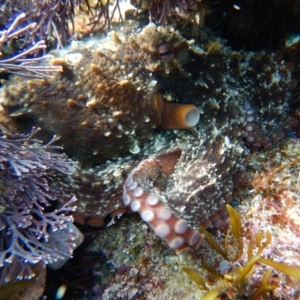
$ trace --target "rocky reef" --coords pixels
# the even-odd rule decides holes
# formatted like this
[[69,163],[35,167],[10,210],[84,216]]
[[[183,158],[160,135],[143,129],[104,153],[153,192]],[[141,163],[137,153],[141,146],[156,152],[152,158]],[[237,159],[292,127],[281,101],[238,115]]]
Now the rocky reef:
[[[151,234],[151,242],[156,243],[160,236],[177,255],[198,248],[204,237],[199,231],[198,224],[206,227],[220,223],[227,203],[232,201],[236,189],[248,184],[247,168],[251,151],[268,149],[289,134],[297,124],[297,120],[289,115],[290,104],[296,105],[291,92],[296,83],[293,77],[294,64],[283,60],[279,52],[271,51],[234,51],[210,29],[191,26],[163,27],[151,23],[147,25],[142,21],[129,20],[124,24],[115,25],[113,31],[81,41],[73,41],[69,47],[53,51],[49,60],[34,61],[33,66],[46,68],[59,66],[58,71],[44,78],[27,78],[23,76],[10,76],[9,80],[3,80],[0,95],[2,110],[2,124],[11,132],[28,132],[33,125],[43,128],[39,137],[44,140],[57,134],[66,154],[81,165],[73,174],[59,179],[65,193],[76,196],[78,200],[74,218],[78,223],[99,226],[103,225],[108,214],[111,218],[110,225],[125,212],[138,212],[143,220],[152,228],[156,236]],[[172,253],[164,244],[159,244],[157,250]],[[158,285],[145,279],[145,285]],[[107,290],[108,300],[111,291]]]

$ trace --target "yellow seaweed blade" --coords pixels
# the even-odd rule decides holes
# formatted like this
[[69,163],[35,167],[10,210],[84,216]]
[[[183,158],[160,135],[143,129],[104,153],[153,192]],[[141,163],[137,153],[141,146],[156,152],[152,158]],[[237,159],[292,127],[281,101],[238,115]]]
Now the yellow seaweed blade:
[[207,293],[204,294],[201,298],[201,300],[215,300],[218,296],[222,289],[223,288],[220,288],[216,289]]
[[210,233],[202,226],[200,224],[200,233],[201,233],[205,236],[205,240],[209,245],[209,246],[222,256],[224,259],[228,260],[228,258],[226,254],[220,246],[214,239]]
[[253,267],[255,264],[260,258],[259,254],[258,256],[256,256],[248,262],[246,266],[243,269],[236,280],[234,281],[237,283],[242,280],[243,280],[249,276],[252,272],[253,271]]
[[202,260],[201,259],[201,264],[202,268],[203,268],[207,271],[208,271],[210,276],[216,279],[224,279],[224,276],[221,274],[217,273],[215,268],[206,262]]
[[253,252],[254,248],[253,244],[249,244],[247,252],[248,257],[248,261],[250,261],[253,257]]
[[262,231],[260,231],[256,233],[255,236],[256,244],[258,248],[261,248],[262,247],[262,243],[263,235]]
[[269,266],[273,267],[281,272],[298,280],[300,280],[300,267],[289,266],[289,265],[282,263],[275,262],[271,260],[260,257],[259,261]]
[[266,247],[272,243],[272,235],[270,231],[268,229],[267,234],[267,239],[265,247]]
[[243,230],[242,223],[239,213],[233,208],[229,205],[226,205],[230,218],[230,222],[231,228],[233,235],[236,239],[240,239],[241,238],[243,234]]
[[206,287],[204,279],[201,276],[196,270],[183,266],[181,266],[181,269],[186,273],[190,280],[191,280],[201,287],[202,289],[207,290],[209,289]]
[[[235,247],[237,250],[234,257],[231,258],[231,262],[236,260],[242,255],[243,251],[243,228],[241,219],[239,213],[229,205],[226,205],[229,215],[230,219],[231,231],[234,238],[235,239],[236,247]],[[228,240],[226,244],[226,249],[227,255],[228,257]]]
[[270,231],[267,231],[266,235],[266,239],[265,243],[262,242],[263,238],[263,234],[260,230],[255,236],[256,241],[256,245],[258,249],[257,251],[257,255],[261,254],[266,247],[271,244],[272,240],[272,235]]
[[271,270],[267,270],[264,274],[262,278],[261,284],[254,294],[247,300],[253,300],[258,299],[258,297],[262,296],[271,291],[275,290],[277,287],[273,285],[273,286],[268,284],[268,281],[272,273],[272,271]]

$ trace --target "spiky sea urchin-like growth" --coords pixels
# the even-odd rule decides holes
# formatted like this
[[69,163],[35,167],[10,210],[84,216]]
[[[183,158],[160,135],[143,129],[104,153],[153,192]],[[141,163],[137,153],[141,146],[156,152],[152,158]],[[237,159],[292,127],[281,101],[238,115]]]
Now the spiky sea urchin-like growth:
[[76,234],[72,226],[73,218],[70,214],[75,210],[74,202],[77,198],[65,195],[58,183],[59,176],[72,174],[75,168],[74,164],[66,159],[65,155],[54,152],[60,147],[52,145],[56,138],[55,136],[46,146],[39,141],[31,137],[40,129],[35,129],[28,135],[18,135],[8,136],[1,134],[0,139],[0,286],[4,283],[18,279],[29,279],[34,276],[31,266],[39,262],[45,265],[63,259],[71,257],[75,246],[74,241]]

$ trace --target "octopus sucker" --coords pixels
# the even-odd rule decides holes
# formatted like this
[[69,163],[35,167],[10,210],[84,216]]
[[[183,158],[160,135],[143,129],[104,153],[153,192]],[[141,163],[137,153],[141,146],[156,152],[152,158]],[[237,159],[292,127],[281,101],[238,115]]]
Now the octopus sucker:
[[[203,239],[204,236],[189,226],[185,220],[176,216],[169,206],[164,203],[161,195],[152,191],[153,185],[152,181],[155,182],[158,177],[166,175],[163,171],[162,162],[164,161],[155,158],[144,160],[135,168],[129,174],[123,188],[123,201],[126,206],[128,205],[134,212],[138,212],[141,216],[142,220],[146,222],[154,231],[157,235],[167,242],[168,246],[179,254],[187,251],[193,248],[197,248]],[[165,170],[170,168],[169,166],[164,168]],[[149,189],[146,183],[150,184]]]
[[116,27],[114,35],[75,42],[69,47],[53,53],[53,64],[63,65],[63,73],[54,74],[52,79],[31,79],[30,83],[22,77],[12,76],[1,89],[0,94],[3,115],[11,131],[26,131],[33,126],[42,127],[40,139],[53,134],[58,135],[66,153],[80,164],[74,175],[64,179],[64,191],[79,198],[75,215],[76,221],[100,227],[108,215],[114,218],[128,211],[138,212],[142,218],[167,245],[178,253],[197,248],[204,238],[198,231],[199,223],[206,227],[215,222],[223,214],[225,205],[231,201],[236,187],[247,183],[246,166],[249,153],[269,147],[290,132],[297,122],[289,113],[292,100],[292,88],[295,84],[290,64],[282,64],[276,60],[276,53],[268,52],[234,51],[222,40],[207,28],[190,32],[183,28],[176,30],[170,26],[160,27],[152,23],[141,29],[138,22],[128,21],[125,26]]

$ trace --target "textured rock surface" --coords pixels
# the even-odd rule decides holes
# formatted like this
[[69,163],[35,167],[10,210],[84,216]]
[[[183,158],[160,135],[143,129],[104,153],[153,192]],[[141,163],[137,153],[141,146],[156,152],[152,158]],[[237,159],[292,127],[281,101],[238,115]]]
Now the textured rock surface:
[[[166,160],[172,151],[177,150],[181,153],[173,173],[167,175],[162,170],[141,178],[140,183],[145,191],[164,197],[164,201],[178,217],[188,221],[191,227],[204,223],[223,209],[226,202],[231,198],[235,186],[244,183],[244,166],[248,151],[246,144],[254,148],[264,148],[275,142],[291,129],[294,121],[287,115],[290,92],[291,73],[284,64],[277,63],[273,53],[234,52],[208,30],[180,35],[168,26],[164,29],[151,24],[141,30],[129,23],[116,34],[111,34],[112,38],[103,39],[96,47],[94,41],[87,41],[59,54],[54,63],[63,63],[65,71],[49,82],[34,79],[28,82],[15,77],[2,91],[2,101],[7,115],[11,115],[15,120],[27,120],[61,136],[61,140],[68,154],[75,158],[89,163],[97,161],[98,165],[73,177],[69,189],[78,197],[78,215],[100,225],[105,216],[110,213],[117,214],[126,211],[122,199],[122,188],[128,173],[144,159],[165,154]],[[185,104],[194,104],[202,113],[200,121],[194,129],[187,131],[154,132],[160,123],[160,116],[154,96],[159,90],[166,99]],[[174,58],[170,61],[160,60],[156,47],[166,41],[173,45]],[[113,161],[101,162],[102,159],[113,158],[122,153],[126,154]]]

